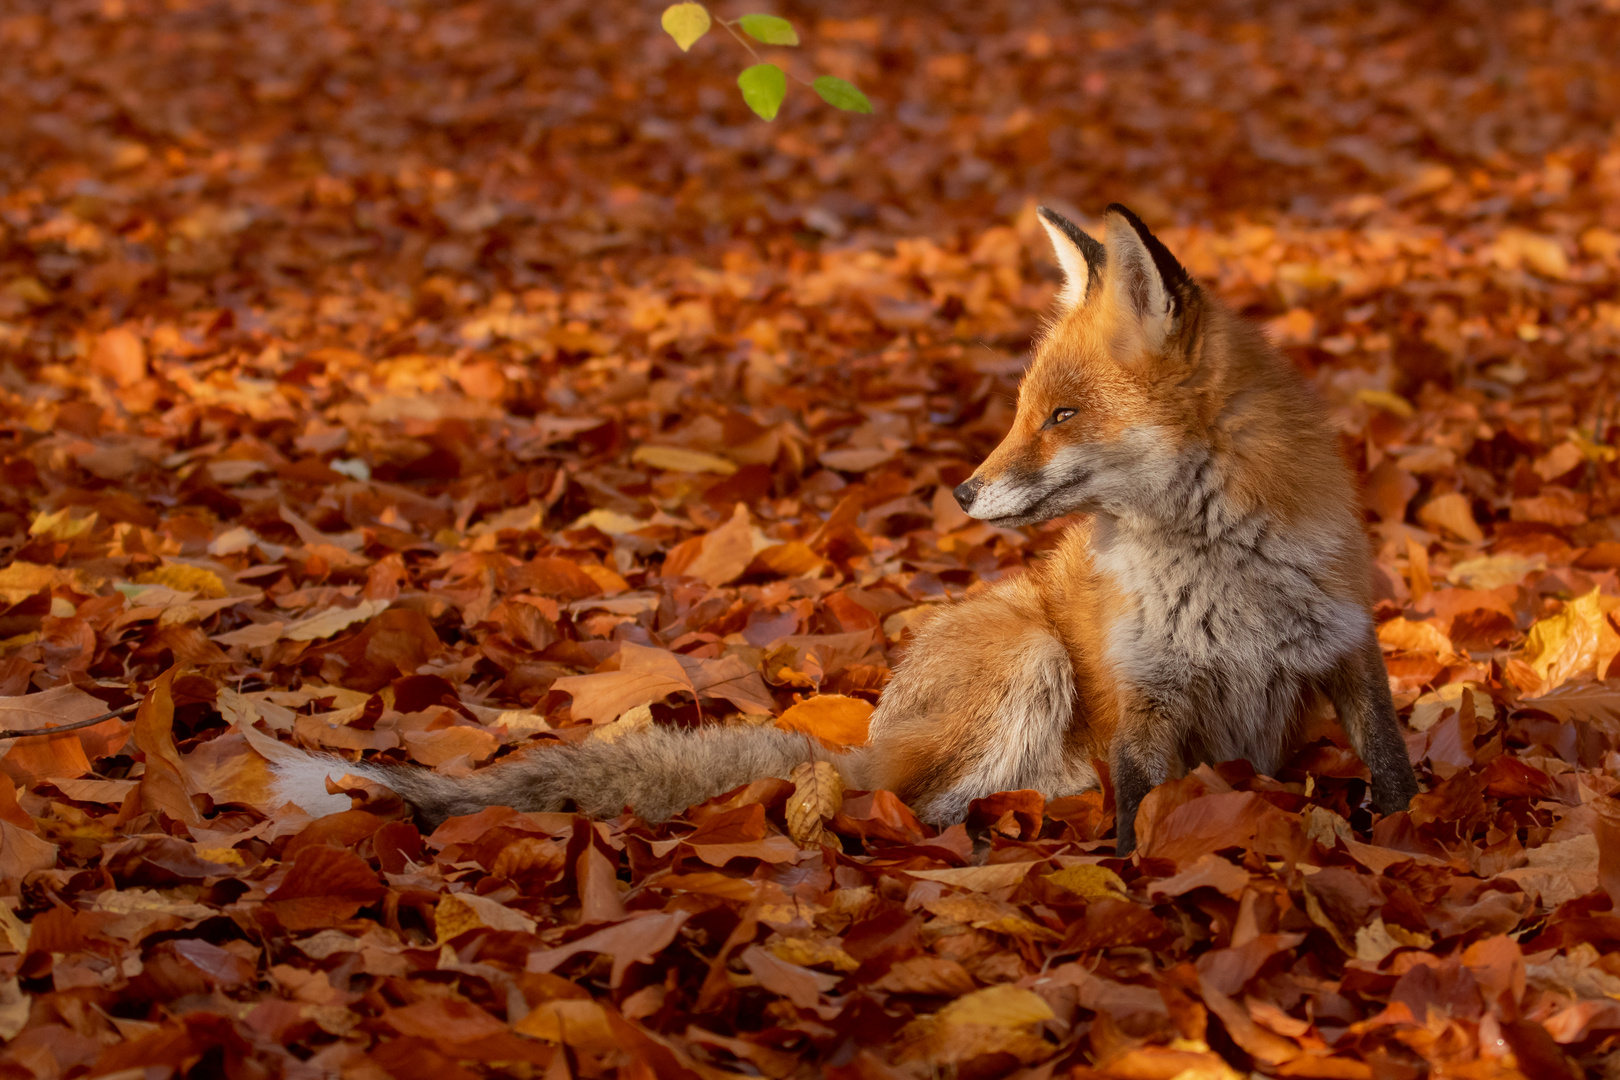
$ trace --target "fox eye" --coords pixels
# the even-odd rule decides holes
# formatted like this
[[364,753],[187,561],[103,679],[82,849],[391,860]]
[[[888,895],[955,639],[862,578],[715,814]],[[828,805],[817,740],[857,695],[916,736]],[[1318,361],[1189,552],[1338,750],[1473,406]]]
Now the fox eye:
[[1076,410],[1071,408],[1059,408],[1052,413],[1047,423],[1047,426],[1054,426],[1062,423],[1070,419],[1076,414]]

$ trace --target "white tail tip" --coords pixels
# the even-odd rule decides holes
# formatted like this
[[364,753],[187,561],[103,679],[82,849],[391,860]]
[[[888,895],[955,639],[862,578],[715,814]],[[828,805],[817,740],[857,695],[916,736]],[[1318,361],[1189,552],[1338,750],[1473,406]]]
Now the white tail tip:
[[363,775],[361,766],[329,757],[304,756],[297,758],[290,757],[273,763],[275,797],[279,805],[290,802],[312,816],[321,817],[349,810],[353,802],[347,795],[328,792],[326,784],[329,777],[334,779],[349,775]]

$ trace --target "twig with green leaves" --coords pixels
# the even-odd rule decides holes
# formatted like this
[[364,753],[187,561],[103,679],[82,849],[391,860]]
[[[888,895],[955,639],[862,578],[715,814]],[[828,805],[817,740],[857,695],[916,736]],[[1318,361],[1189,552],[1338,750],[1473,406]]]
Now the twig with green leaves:
[[[764,14],[747,14],[735,20],[718,19],[719,23],[744,47],[755,62],[740,74],[737,81],[745,102],[758,116],[767,121],[773,120],[785,98],[788,78],[813,90],[827,103],[843,110],[869,114],[874,110],[864,93],[847,80],[825,74],[809,82],[789,74],[776,64],[763,61],[749,39],[771,46],[797,46],[800,42],[797,32],[785,18]],[[661,24],[684,52],[708,32],[714,20],[704,5],[694,2],[672,4],[662,13]]]

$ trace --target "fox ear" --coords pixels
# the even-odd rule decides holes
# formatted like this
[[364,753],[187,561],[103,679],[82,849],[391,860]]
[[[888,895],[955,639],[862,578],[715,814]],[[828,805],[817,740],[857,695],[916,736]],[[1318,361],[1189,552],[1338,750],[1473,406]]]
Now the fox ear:
[[1123,313],[1134,315],[1141,325],[1148,348],[1157,350],[1170,334],[1195,286],[1189,274],[1132,211],[1119,204],[1112,204],[1106,210],[1106,251],[1110,270],[1108,288]]
[[1046,207],[1037,207],[1037,214],[1050,239],[1065,276],[1064,286],[1058,297],[1058,303],[1065,313],[1079,307],[1085,302],[1092,287],[1100,280],[1106,259],[1105,247],[1061,214]]

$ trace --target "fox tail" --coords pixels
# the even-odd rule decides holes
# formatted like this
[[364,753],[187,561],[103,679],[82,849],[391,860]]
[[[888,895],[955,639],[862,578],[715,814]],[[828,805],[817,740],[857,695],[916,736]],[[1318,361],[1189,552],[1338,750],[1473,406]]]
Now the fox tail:
[[580,743],[536,748],[522,757],[457,778],[418,767],[351,762],[327,755],[292,753],[274,763],[276,796],[318,816],[349,809],[350,799],[327,791],[326,779],[351,775],[371,780],[395,792],[415,809],[419,822],[432,829],[450,817],[474,813],[488,806],[508,806],[521,811],[557,811],[571,805],[591,818],[612,818],[628,807],[647,821],[663,821],[695,804],[758,779],[788,776],[794,767],[808,760],[832,761],[850,787],[864,788],[865,751],[831,752],[806,735],[772,727],[705,727],[683,732],[650,725],[611,741],[590,739]]

